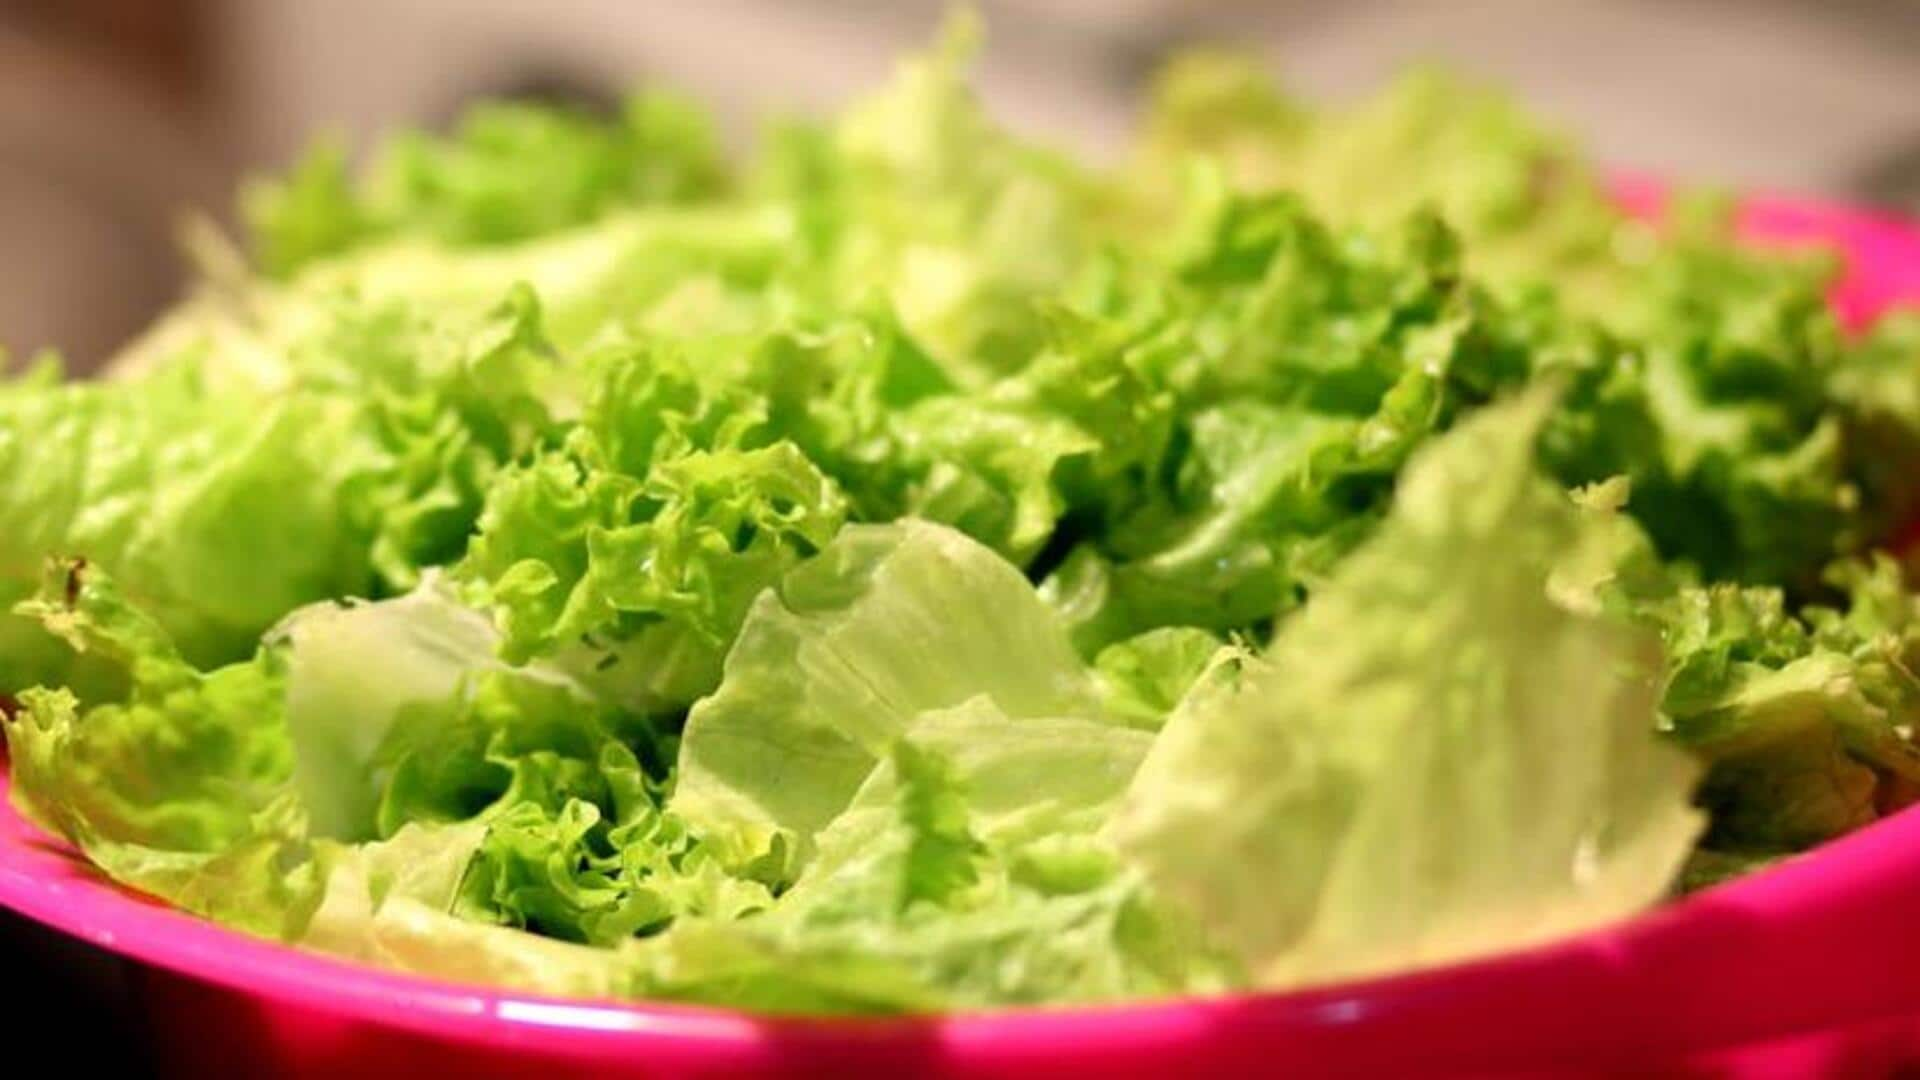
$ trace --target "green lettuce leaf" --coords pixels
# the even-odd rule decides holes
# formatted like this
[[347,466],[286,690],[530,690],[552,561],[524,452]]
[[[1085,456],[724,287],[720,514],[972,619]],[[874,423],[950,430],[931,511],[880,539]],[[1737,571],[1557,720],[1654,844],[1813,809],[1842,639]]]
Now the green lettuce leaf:
[[1247,58],[1198,51],[1175,59],[1160,75],[1143,134],[1135,183],[1151,196],[1182,161],[1198,157],[1219,162],[1235,185],[1250,190],[1284,189],[1298,192],[1320,213],[1335,221],[1379,226],[1431,207],[1470,240],[1475,268],[1495,280],[1520,286],[1548,277],[1573,296],[1611,298],[1621,279],[1618,215],[1599,179],[1562,137],[1497,89],[1432,68],[1410,70],[1373,96],[1341,109],[1314,108],[1282,95],[1259,65]]
[[[24,387],[0,396],[0,512],[18,525],[0,539],[0,596],[20,586],[47,556],[82,557],[110,573],[160,623],[188,661],[205,669],[248,656],[263,633],[296,607],[319,600],[407,589],[425,568],[459,556],[496,470],[549,436],[558,379],[532,294],[518,289],[492,310],[470,317],[431,317],[411,307],[339,299],[328,305],[329,318],[276,343],[287,351],[289,368],[256,381],[221,378],[191,354],[146,374],[105,382]],[[18,629],[7,631],[0,684],[9,690],[63,679],[44,659],[28,666],[27,649],[47,657],[49,650]]]
[[296,944],[338,957],[429,976],[563,995],[604,998],[624,993],[629,985],[624,966],[612,953],[460,917],[452,912],[468,867],[486,833],[486,825],[470,823],[433,825],[409,824],[389,839],[347,848],[323,847],[328,872],[325,890],[311,918],[294,939]]
[[1193,627],[1162,627],[1104,648],[1095,659],[1095,675],[1107,712],[1135,726],[1157,731],[1180,703],[1227,652],[1225,644],[1215,634]]
[[883,1011],[1059,1001],[1099,1001],[1223,987],[1232,981],[1231,967],[1213,955],[1184,924],[1167,916],[1091,832],[1124,788],[1148,741],[1138,732],[1100,723],[1009,718],[981,697],[959,708],[931,715],[893,745],[850,806],[819,837],[819,856],[767,915],[734,923],[686,922],[636,947],[640,985],[652,993],[780,1011]]
[[83,563],[53,561],[38,596],[19,609],[79,651],[119,668],[129,689],[123,699],[83,703],[66,689],[33,688],[19,695],[18,708],[1,716],[10,756],[12,802],[26,816],[73,843],[113,879],[199,914],[263,933],[282,933],[297,925],[317,900],[318,881],[304,861],[304,820],[289,792],[292,753],[281,719],[282,665],[274,651],[203,675],[185,662],[162,627],[128,601],[107,573]]
[[1613,619],[1569,611],[1548,595],[1555,562],[1597,540],[1578,511],[1534,471],[1531,446],[1552,400],[1539,392],[1479,415],[1416,460],[1380,533],[1344,564],[1262,656],[1247,657],[1233,686],[1214,686],[1184,703],[1157,743],[1109,831],[1159,890],[1268,985],[1295,985],[1429,965],[1574,932],[1630,913],[1657,899],[1673,880],[1702,824],[1688,804],[1697,770],[1681,751],[1656,741],[1658,652],[1649,636]]
[[1891,557],[1870,562],[1839,564],[1830,577],[1849,597],[1844,608],[1815,605],[1791,612],[1779,589],[1730,586],[1684,587],[1633,608],[1639,618],[1660,631],[1668,652],[1669,679],[1661,707],[1671,735],[1712,763],[1701,797],[1714,816],[1707,843],[1725,851],[1797,851],[1874,821],[1920,781],[1920,752],[1910,734],[1920,711],[1920,683],[1913,674],[1920,647],[1920,610]]
[[457,572],[478,602],[494,611],[507,655],[517,660],[591,648],[593,678],[640,708],[680,708],[713,687],[722,658],[755,596],[787,570],[828,543],[848,514],[839,487],[788,439],[776,437],[766,402],[703,378],[695,355],[672,347],[622,346],[597,355],[582,421],[565,445],[508,470],[493,487],[469,552]]
[[[426,716],[437,711],[457,712],[490,674],[537,680],[542,673],[517,674],[495,656],[499,640],[484,616],[460,604],[437,582],[404,597],[373,604],[345,606],[322,605],[294,614],[281,631],[287,642],[286,725],[294,750],[294,778],[317,835],[355,840],[374,836],[380,805],[401,766],[394,744],[434,725]],[[444,785],[456,786],[449,762],[441,761]],[[569,684],[550,673],[545,677],[563,695]]]
[[703,200],[723,191],[726,179],[714,132],[701,113],[678,99],[658,94],[634,96],[614,123],[561,107],[511,103],[484,103],[462,117],[455,133],[441,139],[403,132],[383,145],[365,181],[355,185],[338,144],[322,143],[283,178],[256,180],[244,190],[241,205],[262,270],[283,277],[315,261],[397,235],[420,235],[448,245],[489,245],[527,239],[593,220],[618,207]]
[[[74,384],[0,398],[0,516],[10,523],[0,542],[0,579],[29,582],[48,556],[82,556],[122,581],[163,624],[189,660],[209,665],[250,653],[261,632],[293,607],[321,596],[365,590],[369,584],[364,552],[354,546],[325,450],[339,441],[340,424],[323,402],[300,398],[266,399],[209,387],[191,366],[179,366],[133,384]],[[22,689],[47,674],[6,664],[7,689]]]
[[1008,717],[1101,717],[1098,692],[1055,617],[1017,570],[989,550],[945,527],[907,520],[891,526],[854,526],[756,601],[730,654],[720,688],[694,706],[686,723],[672,808],[739,860],[764,854],[783,836],[804,849],[814,835],[840,814],[893,743],[930,711],[951,708],[984,694]]
[[743,1001],[773,1010],[874,1010],[1051,1000],[1104,1000],[1227,983],[1230,970],[1160,908],[1095,838],[1148,751],[1153,737],[1106,714],[1093,678],[1031,586],[993,552],[944,527],[910,521],[886,527],[854,526],[755,605],[717,693],[697,704],[688,721],[671,809],[744,866],[778,865],[789,886],[763,915],[737,922],[685,920],[635,949],[651,992],[699,1000]]

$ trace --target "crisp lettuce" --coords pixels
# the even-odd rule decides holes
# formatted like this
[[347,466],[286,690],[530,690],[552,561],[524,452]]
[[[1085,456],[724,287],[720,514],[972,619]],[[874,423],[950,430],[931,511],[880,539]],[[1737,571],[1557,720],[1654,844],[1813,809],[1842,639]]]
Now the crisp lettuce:
[[1661,230],[1625,220],[1567,142],[1488,89],[1425,72],[1349,110],[1293,102],[1246,64],[1208,55],[1177,62],[1161,85],[1138,153],[1116,169],[1087,166],[997,127],[965,84],[977,30],[968,21],[834,121],[786,123],[736,169],[696,111],[650,95],[607,117],[527,105],[481,107],[446,137],[396,136],[358,174],[332,149],[243,195],[248,255],[197,233],[201,284],[94,382],[64,382],[54,362],[0,378],[0,705],[17,805],[123,883],[245,930],[396,969],[561,993],[652,996],[776,1011],[862,1012],[1057,1004],[1317,982],[1433,964],[1574,932],[1860,828],[1920,797],[1920,604],[1887,548],[1910,519],[1920,444],[1920,336],[1909,318],[1849,337],[1823,304],[1829,262],[1736,247],[1722,206],[1691,202]]
[[[438,315],[407,305],[338,297],[326,306],[327,318],[277,338],[283,369],[256,380],[219,377],[206,342],[149,373],[114,381],[9,388],[0,398],[0,513],[11,525],[0,539],[0,596],[30,580],[44,558],[81,555],[114,577],[165,630],[188,661],[204,669],[249,655],[263,633],[296,607],[319,600],[405,590],[425,568],[460,555],[496,471],[547,437],[563,400],[533,294],[519,288],[487,312]],[[10,654],[0,673],[0,690],[16,690],[60,676]]]
[[1261,656],[1245,658],[1234,680],[1190,696],[1170,720],[1110,828],[1115,844],[1264,983],[1292,985],[1429,965],[1591,927],[1641,907],[1662,895],[1686,856],[1702,822],[1688,802],[1697,767],[1681,750],[1654,740],[1660,655],[1653,637],[1621,620],[1566,609],[1549,592],[1557,561],[1607,538],[1534,471],[1531,445],[1551,399],[1539,393],[1478,416],[1415,460],[1403,480],[1393,514]]
[[894,742],[917,727],[922,718],[985,695],[993,710],[1013,718],[1100,717],[1096,685],[1054,616],[1018,571],[990,551],[950,529],[909,521],[894,525],[850,527],[820,556],[796,570],[758,600],[729,655],[721,686],[691,710],[682,742],[674,809],[748,860],[778,847],[796,861],[849,803]]
[[301,947],[398,970],[551,993],[603,998],[623,992],[629,983],[620,966],[603,951],[460,917],[453,910],[470,864],[488,829],[480,823],[426,825],[413,822],[386,840],[346,849],[322,848],[327,883],[310,919],[291,939]]
[[71,841],[113,878],[197,913],[260,933],[285,934],[297,929],[317,902],[321,881],[307,860],[303,815],[289,788],[294,755],[282,719],[283,667],[270,647],[251,660],[203,674],[187,664],[162,626],[127,600],[111,577],[84,562],[50,561],[39,595],[19,608],[83,656],[97,657],[123,677],[124,698],[104,703],[83,702],[67,689],[28,689],[4,718],[14,803],[26,816]]
[[384,145],[363,183],[355,184],[339,145],[323,142],[283,179],[256,182],[244,190],[242,204],[262,270],[280,277],[316,261],[399,235],[423,235],[448,244],[490,245],[530,238],[596,219],[617,207],[642,202],[689,202],[711,197],[724,189],[725,177],[714,132],[700,111],[668,95],[637,95],[612,123],[568,110],[489,102],[464,115],[455,134],[442,140],[406,132]]
[[1920,609],[1902,583],[1897,565],[1884,556],[1870,563],[1840,564],[1831,578],[1849,596],[1845,608],[1814,605],[1793,614],[1775,589],[1729,586],[1683,588],[1637,607],[1639,617],[1662,633],[1670,660],[1662,721],[1675,738],[1713,763],[1701,800],[1714,814],[1708,844],[1721,851],[1776,854],[1800,850],[1854,829],[1905,803],[1920,780],[1920,751],[1911,738],[1920,709],[1920,681],[1913,675],[1920,648]]

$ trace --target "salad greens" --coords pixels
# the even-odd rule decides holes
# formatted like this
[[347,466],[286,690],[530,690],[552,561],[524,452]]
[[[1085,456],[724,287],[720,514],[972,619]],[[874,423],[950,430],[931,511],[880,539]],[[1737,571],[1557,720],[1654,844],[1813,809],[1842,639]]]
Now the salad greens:
[[16,805],[120,882],[235,927],[372,964],[563,993],[648,996],[775,1011],[871,1012],[1071,1003],[1321,982],[1446,962],[1590,928],[1864,826],[1920,795],[1920,606],[1887,548],[1920,507],[1920,320],[1844,334],[1822,301],[1832,261],[1734,246],[1722,206],[1696,199],[1658,228],[1624,218],[1578,154],[1495,92],[1424,72],[1347,111],[1311,110],[1232,57],[1191,55],[1167,70],[1130,158],[1095,169],[996,127],[967,91],[968,25],[835,121],[781,124],[736,168],[697,109],[645,95],[611,118],[523,104],[483,106],[447,136],[399,135],[356,175],[335,147],[243,193],[251,262],[203,241],[204,284],[94,381],[65,381],[52,360],[0,379],[0,703]]
[[1619,537],[1603,511],[1584,511],[1533,470],[1531,438],[1553,399],[1538,392],[1479,413],[1408,465],[1391,515],[1260,655],[1245,656],[1233,681],[1189,696],[1155,745],[1110,827],[1119,846],[1266,980],[1290,983],[1378,972],[1523,943],[1603,922],[1660,894],[1701,823],[1685,797],[1699,769],[1682,748],[1645,737],[1659,715],[1660,647],[1650,629],[1604,617],[1591,569],[1613,569]]

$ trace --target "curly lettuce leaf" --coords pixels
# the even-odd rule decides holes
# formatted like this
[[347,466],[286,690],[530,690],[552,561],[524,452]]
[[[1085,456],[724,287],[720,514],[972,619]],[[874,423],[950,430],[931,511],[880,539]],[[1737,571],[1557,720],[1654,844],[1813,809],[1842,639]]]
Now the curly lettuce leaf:
[[1831,579],[1847,593],[1846,607],[1811,606],[1792,612],[1779,589],[1731,586],[1685,587],[1633,606],[1636,616],[1662,633],[1670,671],[1662,704],[1663,722],[1671,735],[1711,764],[1701,799],[1714,816],[1706,843],[1724,852],[1781,852],[1798,851],[1868,823],[1904,801],[1900,794],[1920,781],[1920,749],[1913,741],[1914,723],[1920,715],[1920,681],[1913,675],[1920,639],[1920,610],[1892,559],[1882,556],[1871,562],[1836,566]]
[[12,801],[24,815],[73,843],[114,880],[223,922],[274,935],[296,927],[317,900],[318,881],[304,861],[304,821],[289,791],[293,752],[281,722],[282,667],[274,651],[204,674],[185,662],[162,626],[127,600],[107,573],[81,562],[50,561],[39,595],[18,609],[79,651],[120,669],[128,689],[121,699],[83,702],[67,689],[33,688],[18,695],[17,708],[0,712],[9,751]]
[[726,188],[726,174],[715,134],[704,116],[685,102],[662,94],[631,97],[618,117],[608,122],[566,107],[513,103],[486,103],[466,112],[451,135],[438,138],[403,132],[381,146],[365,179],[356,184],[337,143],[322,143],[283,178],[254,180],[242,193],[241,206],[262,271],[282,278],[316,261],[395,236],[418,234],[448,245],[492,245],[527,239],[592,221],[619,207],[709,199]]
[[691,353],[669,347],[620,346],[597,356],[581,423],[563,446],[514,467],[493,486],[467,555],[457,571],[476,601],[494,611],[507,655],[517,660],[583,652],[593,656],[583,676],[639,708],[682,708],[717,682],[720,662],[756,595],[799,561],[826,546],[847,516],[846,499],[835,482],[772,426],[768,401],[704,378]]
[[[143,375],[96,383],[17,387],[0,397],[0,512],[17,525],[0,538],[0,594],[13,590],[47,556],[83,557],[113,575],[173,638],[186,660],[206,669],[250,655],[262,634],[290,611],[317,600],[406,590],[426,568],[459,556],[496,470],[551,435],[559,379],[532,294],[517,289],[493,310],[474,316],[433,317],[409,306],[337,299],[327,307],[329,320],[300,330],[283,343],[290,368],[266,383],[219,377],[190,354]],[[7,632],[0,681],[8,691],[64,679],[45,659],[29,664],[32,634]]]
[[1570,392],[1551,463],[1563,482],[1581,484],[1630,473],[1636,489],[1632,514],[1646,525],[1668,558],[1695,563],[1709,578],[1783,584],[1804,597],[1829,559],[1886,538],[1908,516],[1896,476],[1913,455],[1912,420],[1899,414],[1898,373],[1911,365],[1911,333],[1881,332],[1862,345],[1846,343],[1824,298],[1834,261],[1751,249],[1736,242],[1724,203],[1685,199],[1659,232],[1611,205],[1600,175],[1501,93],[1435,71],[1414,72],[1367,102],[1347,109],[1311,109],[1280,94],[1253,63],[1200,53],[1171,64],[1161,83],[1130,186],[1154,218],[1181,221],[1181,190],[1166,183],[1183,162],[1202,161],[1243,193],[1290,191],[1331,222],[1379,230],[1429,207],[1462,239],[1464,266],[1504,302],[1529,308],[1551,290],[1561,311],[1529,333],[1537,364],[1569,345],[1563,330],[1576,318],[1606,330],[1599,366],[1581,360],[1584,384]]

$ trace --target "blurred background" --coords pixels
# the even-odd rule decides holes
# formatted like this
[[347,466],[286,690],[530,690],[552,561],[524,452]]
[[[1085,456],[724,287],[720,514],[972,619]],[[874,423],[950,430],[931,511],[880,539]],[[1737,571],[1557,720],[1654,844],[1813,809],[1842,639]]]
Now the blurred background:
[[[84,370],[145,323],[182,285],[174,241],[182,207],[227,211],[238,175],[287,163],[316,132],[337,132],[357,146],[395,124],[441,125],[472,97],[513,94],[598,100],[651,81],[704,98],[742,139],[764,112],[825,109],[884,77],[895,54],[928,40],[947,5],[941,0],[220,0],[0,0],[0,343],[19,353],[57,344]],[[1143,82],[1164,54],[1189,42],[1227,43],[1263,55],[1291,88],[1333,101],[1363,93],[1412,61],[1434,60],[1506,83],[1584,140],[1601,162],[1668,176],[1837,197],[1920,210],[1920,1],[1881,0],[981,0],[991,39],[979,76],[983,94],[1013,126],[1101,153],[1125,139]]]

